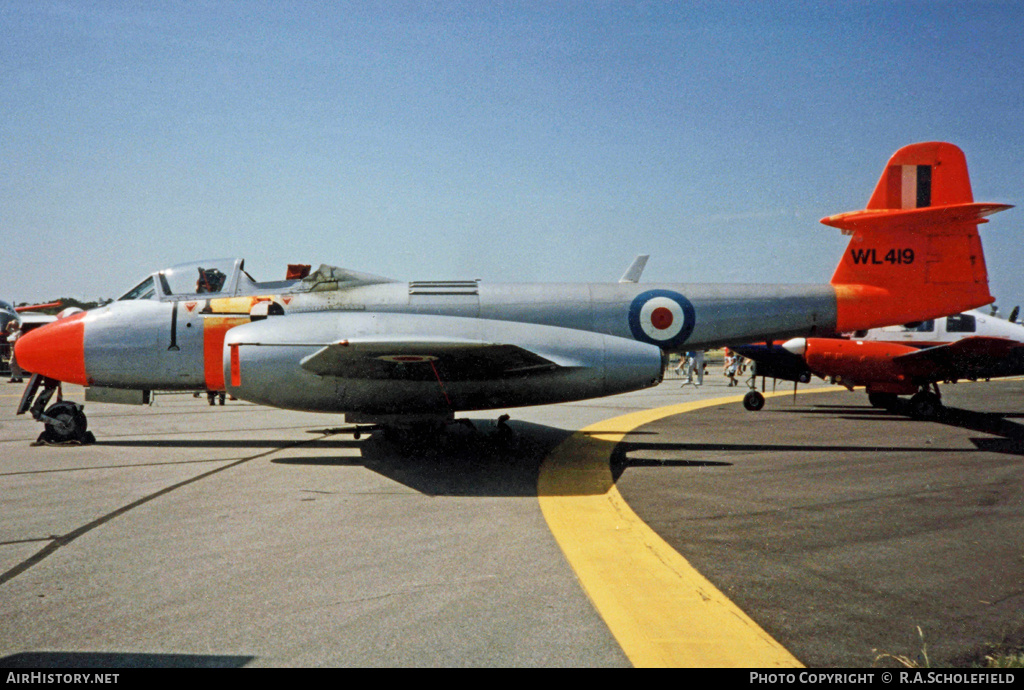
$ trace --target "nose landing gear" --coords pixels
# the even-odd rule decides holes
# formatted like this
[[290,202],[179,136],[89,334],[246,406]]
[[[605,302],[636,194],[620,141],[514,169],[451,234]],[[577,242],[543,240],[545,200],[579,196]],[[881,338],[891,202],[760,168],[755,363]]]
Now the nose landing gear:
[[[87,430],[88,423],[81,404],[61,399],[60,382],[33,374],[23,395],[17,411],[19,415],[29,412],[34,419],[44,424],[44,430],[37,439],[36,444],[55,444],[70,443],[89,444],[95,442],[95,436]],[[57,403],[46,407],[55,392],[57,396]]]

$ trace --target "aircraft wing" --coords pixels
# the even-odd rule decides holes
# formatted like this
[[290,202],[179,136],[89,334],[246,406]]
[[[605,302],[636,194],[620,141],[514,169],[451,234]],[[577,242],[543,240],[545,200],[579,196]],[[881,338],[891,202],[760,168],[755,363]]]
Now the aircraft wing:
[[53,307],[58,307],[62,305],[62,301],[50,302],[52,303],[30,305],[26,305],[15,307],[15,311],[20,313],[24,312]]
[[302,367],[318,375],[373,379],[428,380],[439,379],[447,381],[497,379],[553,369],[560,365],[549,359],[520,346],[456,338],[430,338],[386,337],[371,339],[347,339],[327,345],[300,361]]
[[22,325],[23,329],[27,330],[47,324],[57,320],[57,316],[33,312],[20,312],[19,319]]
[[948,344],[927,348],[893,357],[893,362],[912,367],[924,366],[937,368],[948,377],[958,377],[1007,375],[1003,370],[1017,360],[1024,359],[1024,343],[1010,339],[982,336],[975,336],[962,339]]
[[783,380],[807,383],[811,378],[811,373],[804,359],[798,355],[792,354],[779,345],[755,344],[738,345],[731,346],[732,350],[756,363],[756,375]]

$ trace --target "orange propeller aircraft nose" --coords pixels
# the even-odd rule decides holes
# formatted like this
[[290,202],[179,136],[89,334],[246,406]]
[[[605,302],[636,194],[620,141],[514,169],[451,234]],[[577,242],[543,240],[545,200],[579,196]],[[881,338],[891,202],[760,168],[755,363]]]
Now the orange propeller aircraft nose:
[[29,332],[19,338],[15,344],[15,355],[21,369],[60,381],[88,385],[85,368],[84,351],[85,312],[56,321]]

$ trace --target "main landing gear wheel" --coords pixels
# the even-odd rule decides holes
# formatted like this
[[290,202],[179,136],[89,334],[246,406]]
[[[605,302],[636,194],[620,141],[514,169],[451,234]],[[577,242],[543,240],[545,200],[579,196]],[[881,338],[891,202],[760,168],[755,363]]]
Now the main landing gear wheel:
[[743,397],[743,406],[750,411],[758,411],[762,409],[765,403],[765,399],[764,395],[757,391],[750,391]]
[[63,401],[50,406],[45,413],[45,417],[51,420],[45,422],[43,432],[37,441],[44,443],[66,443],[70,442],[87,443],[96,442],[93,434],[87,430],[87,419],[80,405],[69,401]]
[[913,396],[910,401],[910,407],[912,415],[916,418],[923,419],[934,419],[941,411],[943,406],[940,398],[933,393],[922,391]]

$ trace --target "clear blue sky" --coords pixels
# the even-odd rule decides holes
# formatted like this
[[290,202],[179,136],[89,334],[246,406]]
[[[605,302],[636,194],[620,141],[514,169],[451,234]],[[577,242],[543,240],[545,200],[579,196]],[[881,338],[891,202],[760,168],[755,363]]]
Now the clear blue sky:
[[[243,256],[256,279],[281,279],[287,263],[328,263],[402,279],[477,278],[492,281],[616,281],[636,254],[651,253],[644,281],[751,282],[827,282],[846,243],[837,231],[817,223],[822,216],[863,208],[888,157],[901,145],[924,140],[951,140],[967,153],[976,200],[1024,204],[1024,2],[528,2],[280,2],[115,2],[0,0],[0,227],[6,262],[0,274],[0,299],[32,301],[57,296],[114,297],[151,270],[201,258]],[[1024,299],[1021,244],[1024,207],[999,214],[982,229],[992,287],[1004,312]]]

